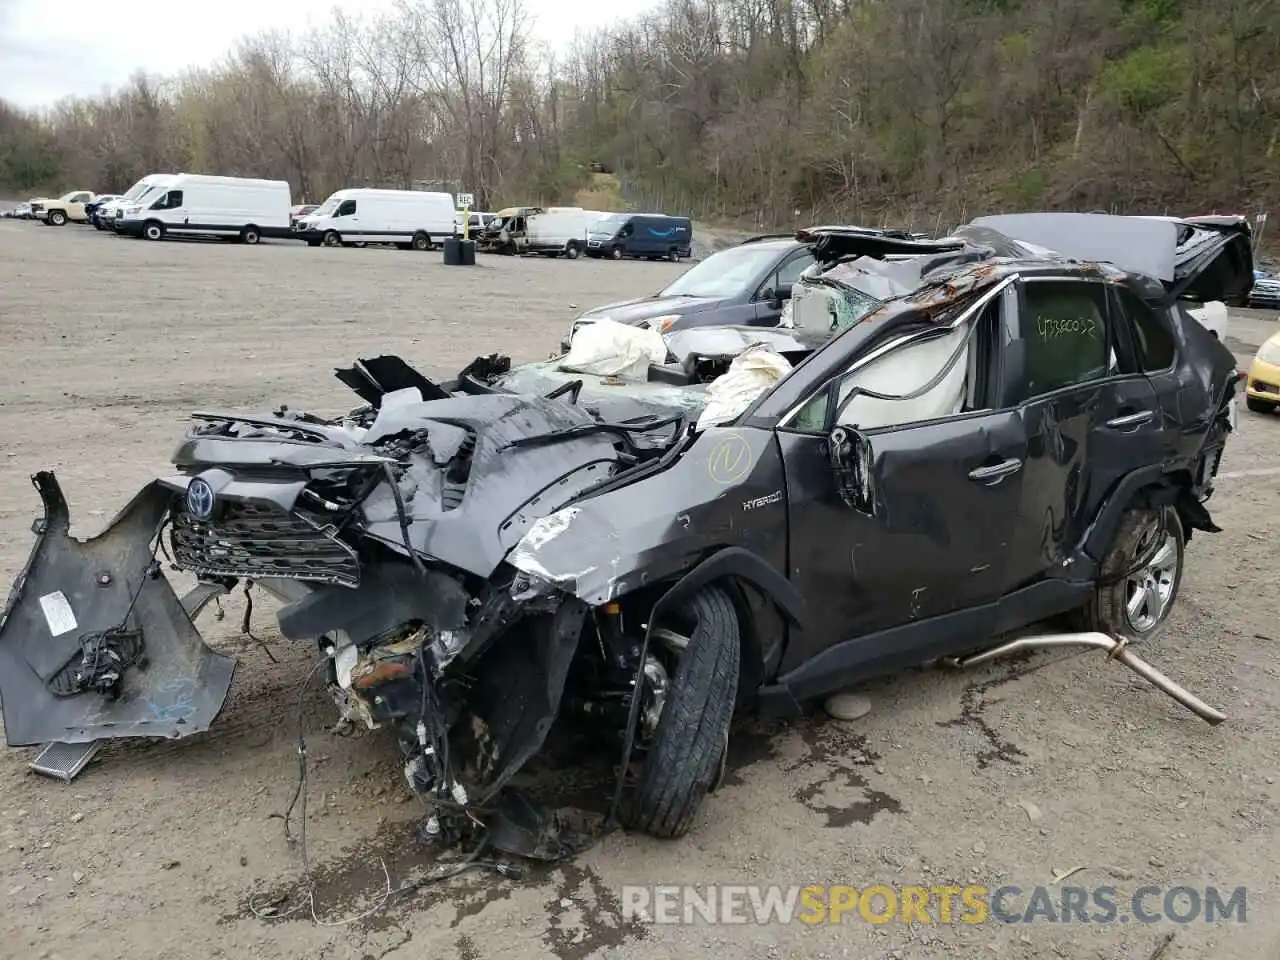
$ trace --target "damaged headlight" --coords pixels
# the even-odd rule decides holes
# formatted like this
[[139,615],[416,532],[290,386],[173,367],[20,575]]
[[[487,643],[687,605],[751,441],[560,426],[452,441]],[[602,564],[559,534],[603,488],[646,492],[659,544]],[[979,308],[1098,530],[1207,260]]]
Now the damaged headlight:
[[655,330],[660,333],[667,333],[675,323],[681,319],[682,315],[678,314],[669,314],[653,318],[647,321],[647,325],[651,329]]

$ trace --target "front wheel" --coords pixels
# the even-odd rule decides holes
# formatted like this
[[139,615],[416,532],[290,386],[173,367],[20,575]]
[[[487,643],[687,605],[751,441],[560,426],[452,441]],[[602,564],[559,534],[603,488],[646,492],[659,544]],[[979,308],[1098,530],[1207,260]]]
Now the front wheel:
[[146,239],[153,241],[158,241],[163,239],[165,231],[163,225],[156,221],[150,221],[144,227],[144,235]]
[[678,262],[679,256],[677,249],[672,249],[668,251],[668,260],[673,263]]
[[612,259],[617,260],[622,259],[623,253],[622,249],[619,247],[613,247],[611,250],[610,255]]
[[419,251],[427,251],[431,249],[432,243],[429,235],[423,232],[419,232],[413,236],[411,243],[413,249]]
[[327,247],[338,247],[342,245],[342,241],[340,235],[335,231],[328,231],[323,238],[323,245]]
[[62,211],[57,210],[49,212],[48,219],[49,224],[56,226],[63,226],[67,221],[67,215]]
[[1257,413],[1268,414],[1273,413],[1277,407],[1277,403],[1246,395],[1246,405],[1249,410]]
[[680,656],[633,795],[621,814],[627,826],[660,838],[676,838],[687,832],[705,796],[720,781],[727,752],[727,741],[737,694],[741,656],[740,631],[736,610],[730,596],[721,587],[709,586],[695,594],[677,619],[688,623],[688,641]]
[[1185,534],[1176,508],[1166,507],[1131,509],[1124,514],[1112,543],[1102,563],[1095,595],[1082,612],[1083,627],[1137,642],[1152,641],[1162,630],[1174,607],[1180,587],[1185,555]]

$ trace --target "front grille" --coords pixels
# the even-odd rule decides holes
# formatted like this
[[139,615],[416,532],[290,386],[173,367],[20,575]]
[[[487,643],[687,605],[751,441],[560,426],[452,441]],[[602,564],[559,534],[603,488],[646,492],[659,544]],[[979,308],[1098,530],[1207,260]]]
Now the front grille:
[[355,550],[317,523],[298,513],[289,513],[270,505],[230,503],[224,505],[221,515],[210,521],[198,521],[184,510],[175,511],[171,537],[175,562],[180,566],[195,573],[213,576],[257,579],[270,577],[330,583],[353,587],[359,584],[360,567]]

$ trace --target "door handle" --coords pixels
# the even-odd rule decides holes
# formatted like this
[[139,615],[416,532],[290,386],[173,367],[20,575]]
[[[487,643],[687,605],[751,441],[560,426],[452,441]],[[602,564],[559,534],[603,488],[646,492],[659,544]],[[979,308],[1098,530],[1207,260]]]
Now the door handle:
[[1154,417],[1154,412],[1150,410],[1143,410],[1113,418],[1107,421],[1105,425],[1109,428],[1120,429],[1136,427],[1148,422]]
[[968,476],[971,480],[992,485],[1019,471],[1023,464],[1023,460],[1011,458],[995,464],[980,466],[970,471]]

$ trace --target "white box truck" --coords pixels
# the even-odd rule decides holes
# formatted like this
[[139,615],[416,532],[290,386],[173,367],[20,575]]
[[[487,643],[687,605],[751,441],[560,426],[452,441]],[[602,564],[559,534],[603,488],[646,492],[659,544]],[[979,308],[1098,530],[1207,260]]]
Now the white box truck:
[[288,181],[186,174],[178,174],[157,196],[126,206],[117,222],[117,232],[158,241],[167,236],[200,236],[233,238],[254,245],[263,237],[292,238],[290,211],[292,204],[291,190]]
[[588,233],[592,225],[611,214],[605,212],[585,210],[581,208],[553,208],[527,217],[524,250],[554,257],[562,255],[575,259],[586,251]]
[[405,249],[430,250],[439,242],[455,235],[455,211],[453,195],[441,192],[350,188],[337,191],[329,197],[313,212],[297,221],[295,235],[312,246],[342,246],[360,243],[390,243]]

